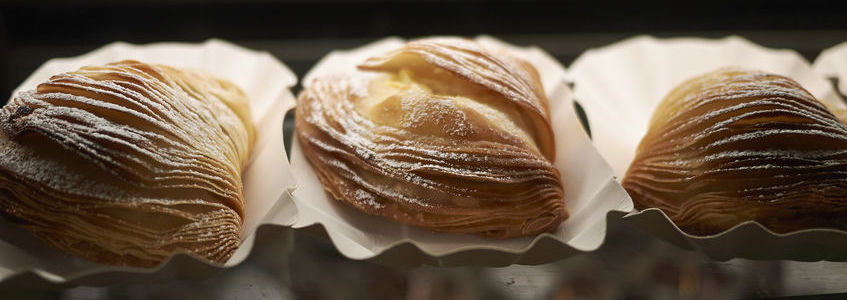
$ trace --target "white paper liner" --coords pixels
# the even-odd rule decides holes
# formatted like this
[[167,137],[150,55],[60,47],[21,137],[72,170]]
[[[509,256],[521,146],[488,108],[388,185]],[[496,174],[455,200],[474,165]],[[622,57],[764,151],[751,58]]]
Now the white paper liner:
[[843,42],[833,47],[823,50],[819,56],[814,61],[813,68],[816,72],[828,78],[838,78],[838,89],[842,95],[847,94],[847,42]]
[[85,55],[71,58],[51,59],[40,67],[15,90],[13,96],[20,91],[33,89],[53,75],[74,70],[86,65],[100,65],[125,59],[133,59],[149,63],[165,64],[176,67],[202,70],[234,82],[248,94],[258,138],[243,176],[245,207],[245,220],[242,231],[243,242],[235,254],[223,266],[186,253],[178,253],[155,268],[133,268],[103,265],[75,257],[50,247],[24,230],[5,222],[0,227],[0,281],[13,280],[16,285],[71,284],[99,284],[145,280],[164,280],[176,278],[202,278],[216,270],[232,267],[245,259],[252,249],[255,234],[261,224],[290,225],[296,214],[293,205],[286,206],[294,185],[283,145],[282,121],[285,111],[294,105],[294,98],[289,89],[296,83],[296,77],[291,71],[269,53],[245,49],[224,41],[212,39],[200,44],[174,43],[161,43],[145,45],[135,45],[119,42],[109,44]]
[[[632,202],[621,186],[613,180],[611,170],[594,148],[580,126],[573,109],[571,93],[565,82],[565,70],[551,57],[536,47],[523,48],[512,46],[484,35],[475,40],[486,46],[507,48],[517,55],[533,64],[539,71],[549,100],[556,143],[556,166],[561,173],[566,193],[566,203],[572,214],[554,233],[504,240],[493,240],[478,236],[437,233],[363,213],[328,196],[302,152],[295,138],[292,146],[291,163],[292,170],[297,176],[297,188],[293,195],[299,214],[294,228],[318,225],[322,226],[340,253],[352,259],[368,259],[395,265],[410,265],[427,264],[448,266],[463,265],[479,265],[500,266],[514,263],[538,264],[596,249],[605,239],[607,214],[615,214],[619,217],[632,210]],[[316,77],[334,73],[351,71],[366,58],[383,54],[402,45],[403,39],[387,38],[353,50],[332,52],[319,62],[306,76],[303,82],[305,87]]]
[[[602,155],[611,165],[617,178],[622,179],[634,156],[636,147],[646,132],[649,119],[657,105],[673,87],[692,77],[727,66],[737,66],[777,73],[794,79],[821,101],[833,107],[844,107],[828,81],[813,71],[809,63],[794,51],[763,48],[740,37],[733,36],[716,40],[693,38],[659,39],[646,36],[640,36],[601,48],[587,51],[576,60],[569,70],[569,75],[575,80],[574,97],[584,108],[589,122],[594,143]],[[714,259],[724,260],[733,258],[815,260],[847,260],[847,232],[828,229],[811,229],[785,234],[775,234],[755,222],[745,222],[719,234],[708,236],[694,236],[681,232],[661,210],[653,208],[626,216],[624,221],[646,230],[681,247],[700,250]]]

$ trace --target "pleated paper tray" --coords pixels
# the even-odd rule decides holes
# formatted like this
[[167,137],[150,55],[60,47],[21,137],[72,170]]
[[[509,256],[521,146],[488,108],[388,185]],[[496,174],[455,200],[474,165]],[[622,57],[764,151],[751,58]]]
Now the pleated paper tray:
[[289,226],[296,214],[295,206],[285,207],[290,201],[290,192],[294,187],[294,180],[290,172],[283,144],[282,123],[285,108],[293,106],[294,97],[290,90],[297,80],[291,71],[269,53],[246,49],[221,40],[210,40],[200,44],[166,43],[139,45],[116,42],[79,57],[52,59],[41,66],[16,89],[13,96],[20,91],[33,89],[53,75],[74,70],[86,65],[100,65],[126,59],[133,59],[150,63],[166,64],[177,67],[202,70],[234,82],[246,92],[250,99],[251,112],[258,132],[258,137],[243,176],[245,207],[245,220],[241,234],[243,242],[235,254],[224,264],[217,264],[186,253],[177,253],[155,268],[133,268],[104,265],[80,259],[50,247],[16,225],[3,222],[0,226],[0,280],[18,287],[58,284],[75,285],[79,284],[94,285],[111,284],[120,282],[163,281],[178,278],[203,278],[217,271],[237,265],[249,255],[255,242],[256,233],[263,226]]
[[[608,218],[616,219],[632,210],[632,202],[621,186],[613,180],[611,169],[594,148],[581,127],[573,107],[571,92],[567,85],[565,69],[554,59],[540,49],[517,47],[487,36],[480,36],[475,40],[486,47],[506,49],[534,65],[540,74],[550,105],[557,152],[555,165],[562,175],[567,205],[572,215],[553,232],[527,237],[497,240],[477,236],[437,233],[363,213],[329,197],[294,139],[290,165],[297,176],[297,186],[293,199],[298,209],[298,216],[293,228],[320,226],[340,253],[352,259],[369,260],[390,264],[412,266],[422,264],[445,266],[473,265],[498,266],[513,264],[540,264],[597,249],[605,239]],[[305,77],[302,83],[307,88],[315,77],[336,73],[350,72],[368,57],[378,56],[402,46],[404,41],[397,38],[388,38],[352,50],[334,51],[321,60]]]
[[[690,38],[662,39],[643,36],[629,39],[603,48],[588,50],[575,61],[569,70],[574,82],[575,99],[584,107],[591,130],[594,143],[603,156],[611,165],[617,178],[622,179],[635,154],[636,147],[646,132],[649,120],[658,103],[677,85],[690,78],[723,67],[734,66],[771,72],[789,77],[797,81],[818,99],[831,107],[844,108],[844,103],[823,74],[815,71],[809,63],[795,51],[784,49],[768,49],[736,36],[715,40]],[[702,251],[712,259],[725,260],[736,258],[765,259],[786,259],[808,261],[828,260],[847,261],[847,232],[833,229],[810,229],[779,235],[754,222],[745,222],[721,233],[708,236],[689,235],[676,227],[662,211],[654,208],[628,214],[623,221],[684,248]],[[823,52],[814,68],[832,75],[847,75],[847,44]]]

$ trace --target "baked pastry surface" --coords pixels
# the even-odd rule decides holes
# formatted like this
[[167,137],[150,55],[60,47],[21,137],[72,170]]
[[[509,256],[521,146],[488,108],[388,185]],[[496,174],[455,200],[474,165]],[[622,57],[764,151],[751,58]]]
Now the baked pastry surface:
[[702,75],[677,86],[658,106],[650,122],[648,131],[637,149],[636,155],[623,180],[623,185],[633,198],[637,209],[660,208],[682,229],[688,233],[702,235],[717,234],[745,221],[755,221],[775,232],[782,233],[809,228],[847,229],[847,127],[820,102],[793,80],[779,75],[732,68],[726,68]]
[[122,61],[102,66],[91,66],[53,76],[34,90],[19,93],[0,112],[0,208],[8,217],[51,245],[80,257],[107,264],[147,267],[156,265],[176,251],[185,251],[219,263],[225,262],[241,243],[240,233],[244,215],[241,177],[255,136],[246,95],[232,83],[203,73],[132,61]]
[[554,168],[555,152],[547,100],[537,72],[531,65],[504,52],[486,49],[472,41],[455,38],[431,38],[412,41],[384,56],[370,58],[358,66],[359,72],[318,77],[299,95],[296,116],[296,129],[299,142],[327,192],[336,199],[367,213],[441,232],[475,234],[495,238],[507,238],[552,231],[568,216],[559,172]]

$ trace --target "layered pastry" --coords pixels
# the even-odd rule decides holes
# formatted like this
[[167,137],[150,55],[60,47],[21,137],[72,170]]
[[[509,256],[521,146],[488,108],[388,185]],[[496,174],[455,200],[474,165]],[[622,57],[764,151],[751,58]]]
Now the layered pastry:
[[356,72],[340,73],[317,78],[299,95],[296,113],[296,133],[303,151],[329,195],[366,213],[440,232],[472,234],[501,239],[553,231],[568,217],[560,175],[554,166],[555,152],[547,99],[537,71],[528,63],[500,49],[487,49],[472,41],[456,38],[429,38],[409,42],[394,51],[362,61]]
[[17,94],[0,112],[0,208],[9,220],[22,226],[50,245],[80,257],[105,264],[147,267],[156,265],[175,252],[185,252],[219,263],[225,262],[239,246],[244,214],[241,174],[247,162],[255,135],[246,95],[233,83],[204,73],[133,61],[122,61],[101,66],[91,66],[53,76],[35,89]]
[[727,68],[708,73],[690,80],[677,87],[659,104],[650,122],[648,131],[637,149],[636,155],[623,180],[623,185],[632,197],[637,209],[660,208],[685,232],[698,235],[717,234],[745,221],[754,221],[777,233],[784,233],[810,228],[847,229],[847,126],[795,81],[779,75],[733,68]]

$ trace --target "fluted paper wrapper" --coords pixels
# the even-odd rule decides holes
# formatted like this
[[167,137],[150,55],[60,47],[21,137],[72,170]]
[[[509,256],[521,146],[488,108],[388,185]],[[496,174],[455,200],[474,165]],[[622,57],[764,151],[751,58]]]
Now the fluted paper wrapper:
[[245,222],[242,229],[243,242],[235,254],[222,265],[185,253],[177,253],[155,268],[133,268],[103,265],[75,257],[50,247],[24,230],[6,222],[0,223],[0,281],[19,287],[52,284],[104,284],[131,281],[157,281],[181,278],[202,278],[219,270],[236,265],[245,259],[252,250],[255,234],[260,225],[290,225],[296,212],[293,206],[285,207],[294,184],[283,145],[282,121],[285,111],[294,105],[294,98],[289,89],[297,82],[294,74],[270,54],[242,48],[221,40],[210,40],[201,44],[165,43],[138,45],[116,42],[79,57],[51,59],[39,68],[16,89],[13,95],[21,91],[33,89],[53,75],[74,70],[87,65],[100,65],[126,59],[133,59],[149,63],[164,64],[180,68],[202,70],[234,82],[248,94],[258,137],[243,176],[245,207]]
[[[569,70],[569,75],[573,78],[575,98],[585,109],[595,145],[614,170],[615,175],[620,181],[632,161],[638,144],[647,131],[649,119],[658,104],[674,87],[691,78],[722,67],[735,66],[766,71],[790,77],[798,82],[818,99],[830,107],[843,108],[844,106],[828,81],[814,71],[809,63],[797,53],[791,50],[768,49],[736,36],[715,40],[691,38],[661,39],[643,36],[633,38],[602,48],[587,51],[576,60]],[[784,234],[773,233],[756,222],[745,222],[719,234],[707,236],[693,236],[678,229],[660,209],[651,208],[628,215],[623,220],[681,247],[700,250],[713,259],[724,260],[734,258],[767,259],[788,259],[809,261],[826,260],[840,261],[847,260],[847,232],[833,229],[810,229]]]
[[[596,249],[604,241],[608,218],[615,219],[632,210],[632,202],[621,186],[613,180],[612,171],[592,145],[581,127],[574,111],[570,89],[566,85],[564,68],[540,49],[516,47],[485,36],[475,39],[486,47],[502,47],[533,64],[540,73],[546,93],[550,101],[551,114],[556,142],[556,166],[561,173],[565,192],[565,201],[572,214],[555,232],[526,237],[503,240],[495,240],[477,236],[433,232],[380,217],[365,214],[328,196],[295,139],[292,149],[291,166],[297,177],[297,187],[293,197],[299,212],[294,228],[318,226],[324,230],[340,253],[352,259],[367,259],[389,264],[406,266],[424,264],[449,266],[464,265],[478,265],[499,266],[515,263],[526,264],[539,264]],[[313,78],[335,73],[353,71],[356,65],[373,56],[378,56],[402,46],[405,41],[395,38],[388,38],[353,50],[332,52],[320,61],[304,78],[303,83],[307,88]]]

